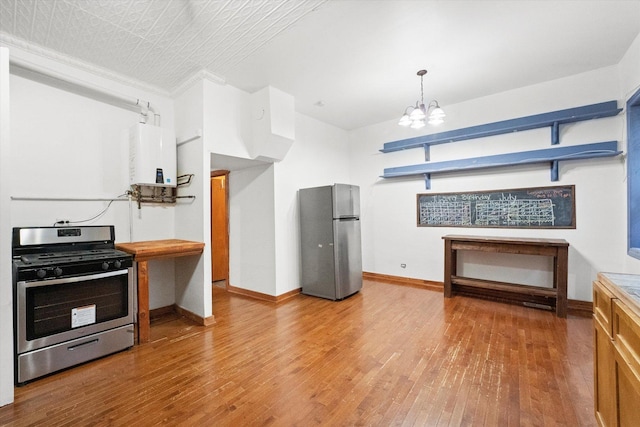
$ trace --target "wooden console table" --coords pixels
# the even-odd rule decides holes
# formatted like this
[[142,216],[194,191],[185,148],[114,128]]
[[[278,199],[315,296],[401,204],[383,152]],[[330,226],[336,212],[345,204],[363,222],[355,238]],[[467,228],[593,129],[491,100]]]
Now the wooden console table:
[[[556,315],[564,318],[567,314],[568,249],[569,243],[562,239],[538,239],[453,235],[445,235],[444,261],[444,296],[450,299],[455,293],[473,296],[479,296],[527,303],[533,306],[541,305],[555,307]],[[457,252],[460,250],[547,256],[553,257],[553,288],[524,285],[457,276]]]
[[138,343],[144,343],[149,341],[150,337],[148,270],[147,261],[164,258],[172,258],[185,256],[200,255],[203,251],[204,243],[198,242],[174,239],[162,240],[145,241],[125,243],[116,243],[116,249],[129,253],[133,255],[133,259],[137,264],[138,321],[137,338]]

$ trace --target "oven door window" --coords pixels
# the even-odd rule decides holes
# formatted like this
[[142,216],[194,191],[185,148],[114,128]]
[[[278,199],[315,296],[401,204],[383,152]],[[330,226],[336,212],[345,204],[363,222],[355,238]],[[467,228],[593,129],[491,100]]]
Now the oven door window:
[[32,340],[79,328],[86,325],[104,322],[126,316],[128,312],[128,290],[127,275],[107,277],[70,283],[62,283],[53,285],[30,287],[26,289],[26,330],[27,340]]

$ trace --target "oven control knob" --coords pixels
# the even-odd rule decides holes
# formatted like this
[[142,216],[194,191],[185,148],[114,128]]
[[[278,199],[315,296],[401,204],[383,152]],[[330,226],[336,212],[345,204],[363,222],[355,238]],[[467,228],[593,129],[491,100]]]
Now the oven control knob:
[[120,265],[122,265],[120,260],[115,260],[114,263],[114,267],[118,269],[122,266]]
[[57,276],[61,276],[62,274],[62,269],[60,267],[56,267],[54,270],[54,274],[57,278]]
[[107,263],[106,261],[102,263],[102,269],[104,270],[108,270],[109,268],[109,266],[108,261]]
[[36,273],[37,277],[41,279],[45,277],[46,275],[46,271],[44,269],[40,269],[36,271]]

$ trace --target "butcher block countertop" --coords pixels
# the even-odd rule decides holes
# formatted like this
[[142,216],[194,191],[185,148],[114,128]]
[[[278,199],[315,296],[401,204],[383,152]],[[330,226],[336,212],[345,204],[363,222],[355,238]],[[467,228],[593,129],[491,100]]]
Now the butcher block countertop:
[[147,261],[164,258],[173,258],[187,256],[198,255],[203,253],[204,243],[199,242],[175,239],[167,239],[165,240],[159,240],[132,242],[126,243],[116,243],[116,249],[126,252],[133,255],[133,259],[137,262],[137,289],[138,301],[137,320],[138,318],[137,339],[138,343],[145,343],[150,341],[149,296],[149,278]]
[[200,242],[176,239],[167,239],[163,240],[157,240],[122,243],[116,243],[116,249],[132,254],[136,262],[162,258],[171,258],[175,257],[197,255],[203,252],[204,244]]

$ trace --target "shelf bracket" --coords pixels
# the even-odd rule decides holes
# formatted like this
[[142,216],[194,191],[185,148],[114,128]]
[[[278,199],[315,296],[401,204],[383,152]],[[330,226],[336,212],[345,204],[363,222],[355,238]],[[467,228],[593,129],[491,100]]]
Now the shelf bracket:
[[430,145],[428,144],[424,144],[423,146],[425,154],[425,162],[426,162],[430,161]]
[[424,174],[425,184],[425,189],[428,190],[430,189],[431,185],[431,175],[430,173],[426,173]]
[[550,165],[551,166],[550,170],[551,174],[551,182],[555,182],[559,180],[559,161],[557,160],[553,160]]
[[558,145],[560,140],[559,135],[559,124],[556,120],[556,122],[553,122],[551,129],[551,145]]

